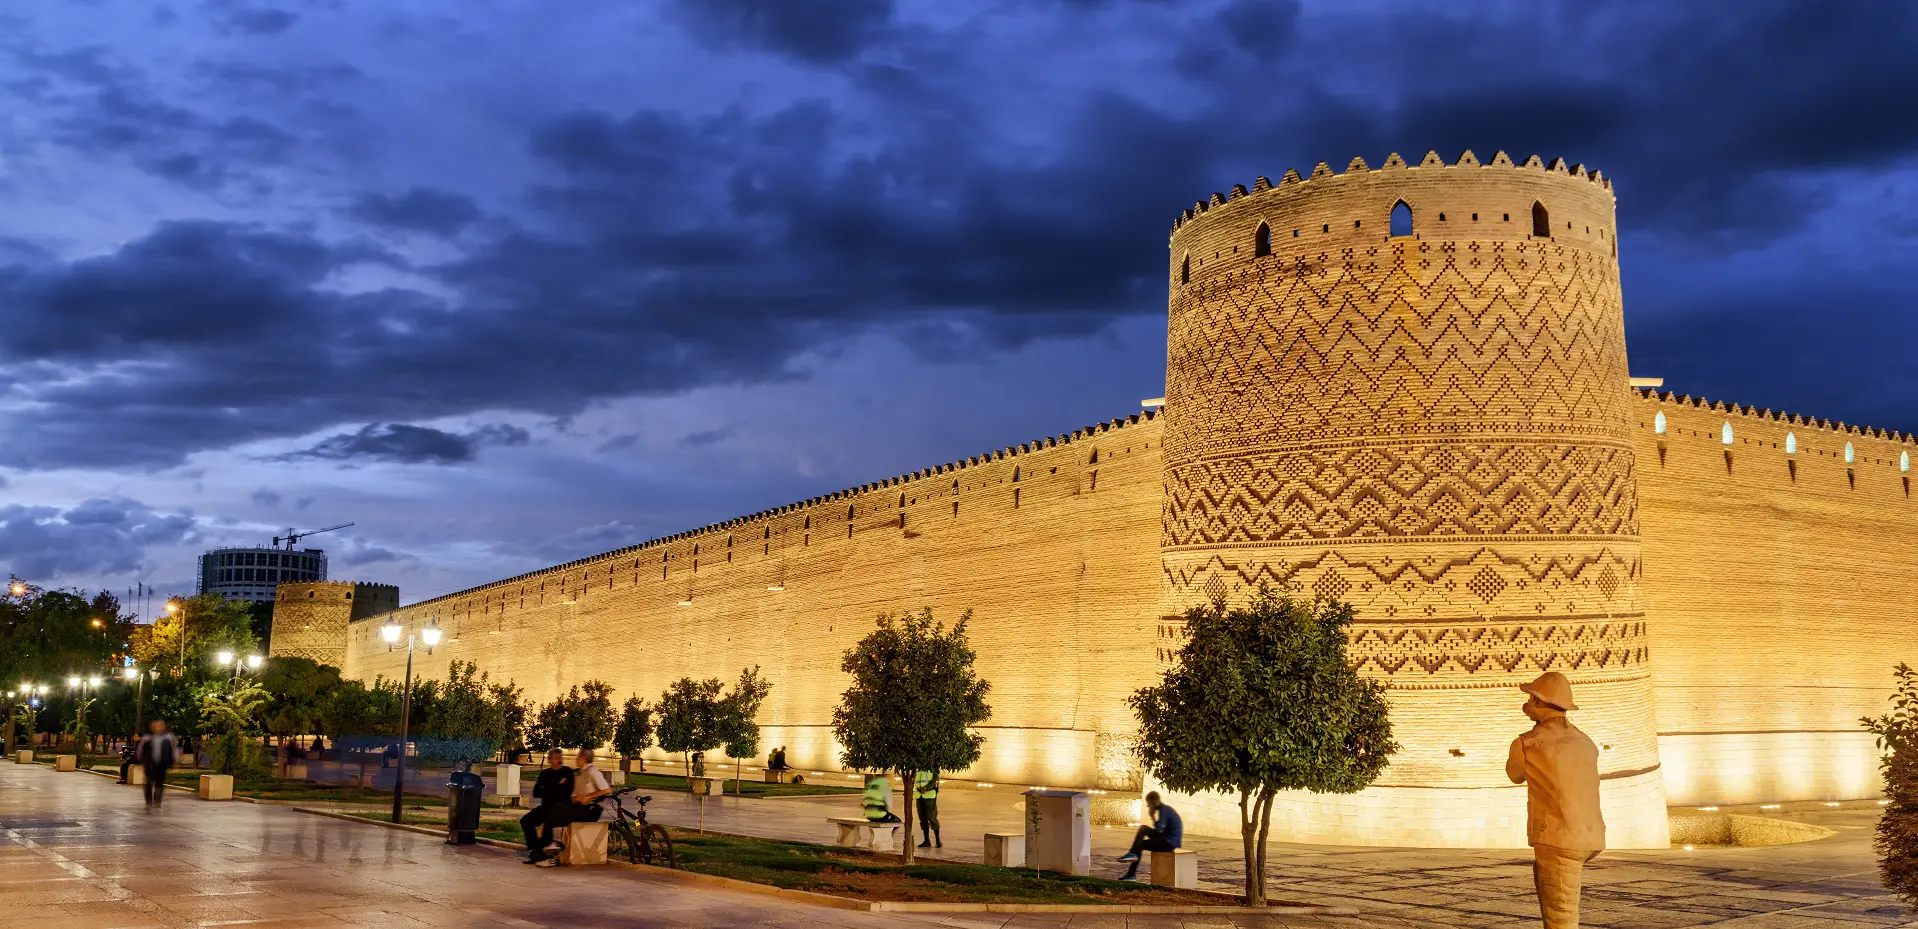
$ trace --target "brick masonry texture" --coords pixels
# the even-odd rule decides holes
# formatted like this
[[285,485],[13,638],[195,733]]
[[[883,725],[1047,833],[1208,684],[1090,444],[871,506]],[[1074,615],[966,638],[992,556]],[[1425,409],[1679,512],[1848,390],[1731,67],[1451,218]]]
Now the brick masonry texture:
[[[1569,674],[1582,707],[1574,719],[1602,746],[1603,800],[1613,847],[1665,846],[1666,805],[1855,798],[1876,792],[1875,751],[1856,719],[1883,706],[1891,664],[1914,657],[1917,558],[1908,481],[1912,438],[1629,388],[1610,182],[1578,166],[1466,156],[1352,165],[1214,195],[1179,218],[1170,240],[1167,408],[915,473],[409,606],[394,615],[409,626],[438,621],[447,640],[417,667],[428,678],[465,659],[545,700],[590,677],[651,699],[679,676],[731,678],[756,663],[776,685],[760,722],[802,769],[838,770],[829,717],[846,682],[838,658],[883,613],[928,606],[948,621],[968,610],[981,671],[994,684],[985,758],[962,778],[1138,791],[1127,694],[1154,679],[1179,643],[1187,606],[1288,579],[1306,593],[1350,600],[1359,612],[1351,646],[1363,672],[1388,682],[1401,753],[1377,786],[1355,796],[1285,796],[1272,824],[1278,839],[1380,845],[1522,846],[1525,795],[1503,778],[1505,746],[1525,726],[1516,685],[1549,668]],[[276,610],[274,652],[335,656],[350,677],[395,676],[403,660],[377,637],[379,618],[322,585],[285,585]],[[1235,800],[1210,794],[1176,799],[1194,831],[1236,835]],[[1412,229],[1391,234],[1397,204],[1410,208]]]

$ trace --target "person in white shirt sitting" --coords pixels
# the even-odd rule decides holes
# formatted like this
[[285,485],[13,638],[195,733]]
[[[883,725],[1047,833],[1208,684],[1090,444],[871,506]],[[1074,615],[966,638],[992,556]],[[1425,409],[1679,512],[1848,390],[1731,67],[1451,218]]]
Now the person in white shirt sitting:
[[[556,810],[549,814],[547,822],[556,827],[576,822],[590,822],[599,820],[605,813],[598,801],[612,794],[612,789],[605,775],[593,765],[594,751],[590,748],[582,748],[577,753],[570,801],[564,810]],[[558,857],[543,857],[533,863],[541,867],[553,867],[559,865]],[[563,848],[561,844],[555,842],[554,853]]]

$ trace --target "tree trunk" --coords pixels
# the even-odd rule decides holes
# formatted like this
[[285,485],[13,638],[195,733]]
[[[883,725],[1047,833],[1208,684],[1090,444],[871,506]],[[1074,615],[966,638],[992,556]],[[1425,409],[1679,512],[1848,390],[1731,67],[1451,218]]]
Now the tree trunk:
[[1261,789],[1258,805],[1259,817],[1259,828],[1257,840],[1257,862],[1256,871],[1259,902],[1255,905],[1262,906],[1266,904],[1265,884],[1270,815],[1276,790],[1268,786]]
[[915,802],[914,774],[910,772],[902,772],[902,783],[907,785],[905,789],[906,797],[904,818],[903,858],[905,865],[913,865],[916,846],[911,840],[914,826]]
[[743,782],[741,772],[741,766],[743,763],[743,759],[735,758],[735,794],[739,796],[743,796]]
[[1255,852],[1255,836],[1257,825],[1256,807],[1251,803],[1251,791],[1241,788],[1239,802],[1243,860],[1245,868],[1245,902],[1247,906],[1264,906],[1263,891],[1257,868]]

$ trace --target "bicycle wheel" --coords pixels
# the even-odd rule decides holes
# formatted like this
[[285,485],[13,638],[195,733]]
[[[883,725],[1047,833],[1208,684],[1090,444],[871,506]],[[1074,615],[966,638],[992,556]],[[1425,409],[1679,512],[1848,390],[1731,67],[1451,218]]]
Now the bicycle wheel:
[[646,863],[669,868],[676,868],[676,859],[670,836],[664,827],[656,824],[648,824],[644,830],[644,840],[650,853],[647,857]]
[[622,859],[632,863],[639,863],[641,859],[640,843],[636,839],[629,825],[623,821],[616,821],[609,824],[607,852],[609,859]]

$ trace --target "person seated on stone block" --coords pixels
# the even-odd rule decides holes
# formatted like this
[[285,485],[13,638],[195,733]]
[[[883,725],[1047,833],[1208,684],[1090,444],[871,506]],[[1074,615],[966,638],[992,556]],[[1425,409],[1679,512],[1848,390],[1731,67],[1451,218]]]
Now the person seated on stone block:
[[[572,788],[569,796],[561,802],[556,802],[545,820],[549,839],[552,829],[577,823],[598,821],[604,816],[604,810],[599,801],[611,794],[612,789],[606,777],[593,763],[595,754],[589,747],[578,750],[575,766],[572,770]],[[537,866],[552,867],[558,864],[557,858],[549,854],[541,860],[534,862]],[[553,842],[553,851],[564,850],[564,843]]]
[[882,774],[866,775],[862,803],[865,818],[872,823],[896,823],[901,821],[899,817],[890,811],[889,806],[891,790],[891,782],[889,776]]
[[769,757],[768,764],[768,769],[776,772],[787,770],[788,766],[786,759],[785,747],[774,748]]
[[558,748],[547,752],[547,765],[540,773],[533,788],[533,796],[538,804],[520,819],[528,852],[526,863],[539,865],[552,860],[548,847],[552,845],[554,827],[567,824],[575,782],[574,772],[564,765],[564,755]]
[[1141,825],[1129,850],[1118,859],[1123,862],[1129,862],[1129,867],[1120,880],[1131,880],[1136,878],[1138,865],[1143,852],[1171,852],[1182,847],[1183,826],[1181,817],[1173,808],[1163,803],[1158,793],[1154,791],[1146,794],[1145,799],[1152,821],[1151,825]]

